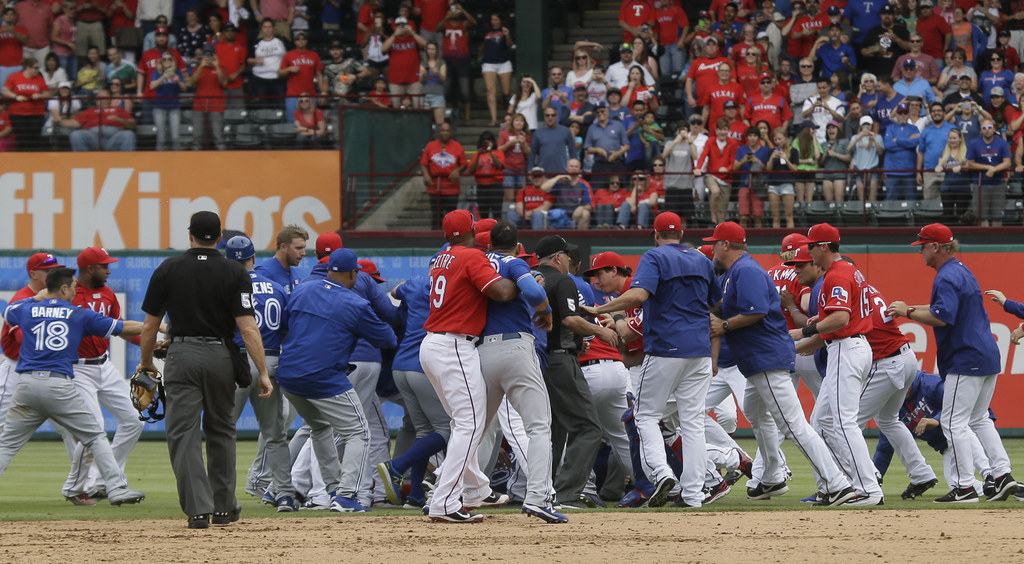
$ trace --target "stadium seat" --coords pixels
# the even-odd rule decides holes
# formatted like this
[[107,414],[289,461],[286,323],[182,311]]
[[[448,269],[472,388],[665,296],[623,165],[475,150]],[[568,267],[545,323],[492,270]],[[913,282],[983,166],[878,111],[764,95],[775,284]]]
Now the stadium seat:
[[190,109],[183,109],[181,112],[180,124],[191,124],[193,121],[193,111]]
[[268,124],[265,129],[267,138],[271,148],[282,149],[294,149],[296,145],[296,133],[294,124],[280,123]]
[[836,202],[820,201],[811,201],[804,204],[803,209],[803,213],[807,222],[813,224],[828,222],[838,222],[839,218],[839,206]]
[[913,225],[913,218],[911,202],[904,200],[885,200],[877,202],[875,206],[876,210],[875,216],[878,225],[884,225],[909,226]]
[[284,110],[278,109],[268,109],[267,108],[254,110],[248,114],[252,122],[259,124],[271,124],[284,122]]
[[235,128],[231,137],[231,145],[238,148],[247,149],[259,149],[263,148],[264,142],[264,135],[261,126],[251,123],[244,123],[233,127]]
[[1003,221],[1004,225],[1021,225],[1024,218],[1024,203],[1019,199],[1009,199],[1006,204]]
[[248,116],[248,111],[244,109],[227,109],[224,113],[224,120],[225,124],[233,125],[238,124],[245,123]]
[[156,131],[156,126],[152,124],[137,125],[136,131],[137,149],[140,150],[155,150],[155,145],[157,132]]
[[943,216],[943,207],[940,200],[918,200],[914,202],[912,211],[915,222],[921,224],[926,224],[940,221]]
[[865,202],[857,200],[844,202],[840,210],[840,215],[843,225],[848,226],[868,226],[874,224],[874,211],[875,207],[873,202]]
[[194,142],[194,126],[190,123],[182,122],[179,131],[179,142],[183,150],[191,150]]

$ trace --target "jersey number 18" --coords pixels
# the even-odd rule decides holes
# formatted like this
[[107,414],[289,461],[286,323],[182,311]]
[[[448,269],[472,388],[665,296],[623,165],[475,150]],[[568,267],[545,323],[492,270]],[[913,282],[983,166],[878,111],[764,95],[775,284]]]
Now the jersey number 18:
[[41,351],[43,350],[60,351],[65,349],[68,345],[68,339],[69,327],[64,321],[53,321],[49,322],[43,321],[30,328],[36,339],[35,350]]

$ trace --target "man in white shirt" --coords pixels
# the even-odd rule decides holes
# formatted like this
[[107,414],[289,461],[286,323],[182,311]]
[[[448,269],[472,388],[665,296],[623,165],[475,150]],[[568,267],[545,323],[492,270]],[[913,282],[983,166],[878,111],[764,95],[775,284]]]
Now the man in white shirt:
[[620,90],[628,84],[628,76],[630,68],[634,66],[641,68],[644,74],[644,80],[646,85],[650,87],[655,85],[655,80],[649,71],[641,65],[633,60],[632,48],[629,43],[623,43],[620,48],[620,61],[610,65],[605,75],[606,80],[610,86]]
[[830,83],[828,79],[820,78],[816,82],[818,95],[809,98],[804,101],[802,115],[804,120],[811,119],[817,128],[816,137],[820,144],[826,141],[826,129],[828,122],[834,120],[842,124],[846,113],[844,104],[840,100],[829,93]]

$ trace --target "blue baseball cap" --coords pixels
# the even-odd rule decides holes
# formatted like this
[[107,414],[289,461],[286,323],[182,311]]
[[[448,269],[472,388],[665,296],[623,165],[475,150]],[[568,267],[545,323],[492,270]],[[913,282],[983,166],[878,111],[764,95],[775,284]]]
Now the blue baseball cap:
[[334,272],[347,272],[354,271],[359,269],[358,258],[357,254],[350,249],[343,248],[335,250],[331,254],[328,263],[328,270]]

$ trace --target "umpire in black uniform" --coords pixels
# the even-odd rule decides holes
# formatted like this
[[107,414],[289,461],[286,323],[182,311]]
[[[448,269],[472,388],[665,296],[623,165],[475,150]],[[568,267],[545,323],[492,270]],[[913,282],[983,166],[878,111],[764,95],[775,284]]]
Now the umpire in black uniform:
[[[255,321],[250,277],[241,264],[227,259],[215,248],[221,233],[220,218],[215,212],[201,211],[192,215],[189,227],[191,248],[182,255],[164,261],[153,273],[141,308],[146,314],[141,340],[141,361],[138,369],[154,369],[153,356],[159,324],[167,313],[171,338],[163,378],[167,396],[165,425],[171,462],[176,479],[181,508],[189,517],[188,528],[208,528],[211,518],[215,525],[227,525],[239,519],[240,509],[235,496],[236,472],[236,431],[232,416],[236,383],[231,353],[226,345],[234,337],[236,324],[259,375],[260,397],[268,397],[273,389],[266,367],[261,337]],[[207,440],[207,469],[203,468],[200,412]]]
[[600,447],[602,434],[595,405],[578,360],[582,345],[582,335],[596,335],[617,347],[618,338],[614,331],[588,321],[580,316],[579,294],[574,282],[567,274],[570,260],[568,253],[569,247],[563,236],[554,235],[542,238],[535,249],[540,265],[535,269],[545,277],[544,285],[553,313],[553,327],[549,333],[547,346],[548,366],[544,378],[550,397],[552,420],[552,439],[555,451],[553,461],[563,460],[561,447],[565,444],[564,461],[555,473],[553,484],[556,494],[556,502],[562,506],[584,508],[589,506],[582,494]]

